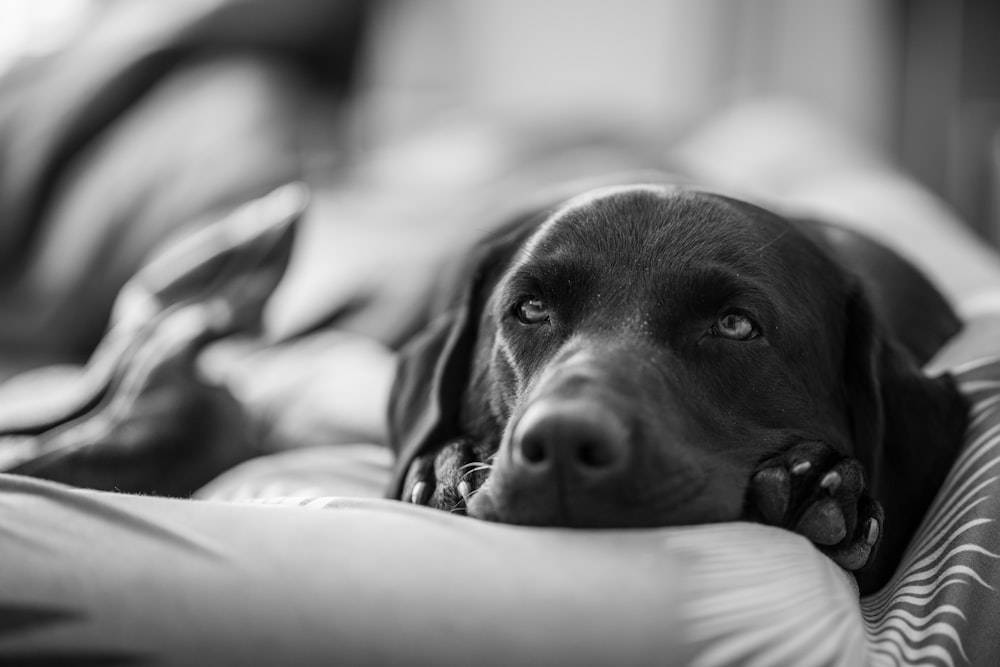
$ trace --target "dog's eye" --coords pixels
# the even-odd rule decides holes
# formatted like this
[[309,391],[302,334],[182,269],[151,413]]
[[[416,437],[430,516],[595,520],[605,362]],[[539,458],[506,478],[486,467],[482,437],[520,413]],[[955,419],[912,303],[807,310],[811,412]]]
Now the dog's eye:
[[519,300],[514,308],[514,312],[519,321],[525,324],[538,324],[546,321],[550,318],[545,303],[540,299],[531,297]]
[[720,316],[712,328],[712,332],[716,335],[735,340],[750,340],[758,336],[759,332],[753,322],[745,315],[739,312],[732,311]]

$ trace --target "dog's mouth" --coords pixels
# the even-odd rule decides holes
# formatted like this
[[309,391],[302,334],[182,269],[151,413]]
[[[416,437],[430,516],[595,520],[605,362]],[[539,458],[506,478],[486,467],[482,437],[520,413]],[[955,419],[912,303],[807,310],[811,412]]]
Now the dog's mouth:
[[[475,462],[463,465],[457,476],[449,471],[442,475],[435,474],[431,480],[423,480],[415,482],[406,498],[410,502],[450,513],[493,522],[523,524],[550,523],[519,519],[516,514],[509,516],[501,508],[504,503],[499,503],[489,481],[493,468],[491,462]],[[567,520],[555,522],[561,525],[568,525]],[[554,492],[550,502],[557,502]]]

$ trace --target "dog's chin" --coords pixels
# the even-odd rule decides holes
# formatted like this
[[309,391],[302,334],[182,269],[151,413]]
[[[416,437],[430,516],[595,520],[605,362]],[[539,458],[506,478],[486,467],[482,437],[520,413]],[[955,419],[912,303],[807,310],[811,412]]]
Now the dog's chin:
[[472,496],[466,506],[466,514],[470,517],[486,521],[509,524],[531,526],[566,527],[582,527],[575,524],[570,517],[557,510],[555,503],[523,502],[514,502],[502,495],[495,496],[493,490],[487,484]]
[[466,514],[473,518],[492,522],[516,525],[541,527],[587,529],[640,528],[660,527],[666,525],[675,525],[679,522],[669,517],[650,516],[647,512],[606,506],[570,507],[554,498],[552,502],[519,502],[501,495],[495,496],[491,489],[483,488],[472,497],[466,507]]
[[633,529],[691,525],[738,520],[742,517],[739,508],[721,504],[708,493],[687,493],[682,496],[671,496],[668,503],[651,499],[641,504],[577,496],[570,498],[561,493],[558,485],[534,487],[529,491],[516,484],[503,484],[491,476],[482,486],[469,496],[464,511],[469,517],[492,522],[527,526],[587,529]]
[[486,521],[505,523],[497,511],[492,499],[489,495],[480,490],[467,502],[466,509],[466,514],[470,517]]

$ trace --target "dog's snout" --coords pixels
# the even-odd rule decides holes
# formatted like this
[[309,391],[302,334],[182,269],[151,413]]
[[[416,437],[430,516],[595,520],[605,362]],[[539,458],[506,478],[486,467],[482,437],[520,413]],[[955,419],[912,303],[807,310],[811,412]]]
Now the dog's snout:
[[515,465],[528,472],[540,474],[564,473],[595,481],[625,469],[629,460],[628,428],[615,413],[595,401],[578,399],[554,399],[535,403],[528,407],[515,426],[511,439],[512,455]]

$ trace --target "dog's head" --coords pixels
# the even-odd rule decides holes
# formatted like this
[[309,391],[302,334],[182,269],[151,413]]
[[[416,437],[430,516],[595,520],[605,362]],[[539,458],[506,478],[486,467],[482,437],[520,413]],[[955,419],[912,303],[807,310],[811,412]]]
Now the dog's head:
[[[483,244],[475,254],[456,303],[404,351],[391,406],[391,430],[400,458],[394,493],[399,495],[409,462],[456,439],[470,445],[486,465],[467,469],[463,478],[479,488],[468,504],[469,515],[512,523],[579,526],[659,526],[730,520],[744,517],[748,482],[759,464],[796,442],[821,441],[847,456],[858,457],[873,477],[885,462],[887,432],[905,420],[907,433],[933,432],[932,414],[890,415],[886,394],[897,394],[892,405],[934,403],[947,388],[920,374],[918,363],[957,329],[957,321],[932,287],[901,260],[880,249],[895,264],[876,267],[888,276],[886,296],[867,296],[860,280],[836,259],[858,241],[814,225],[790,221],[753,205],[716,195],[671,186],[635,185],[595,190],[514,222]],[[873,315],[872,300],[912,298],[925,318],[894,324],[904,330],[893,333]],[[920,283],[906,294],[894,289],[893,274]]]

